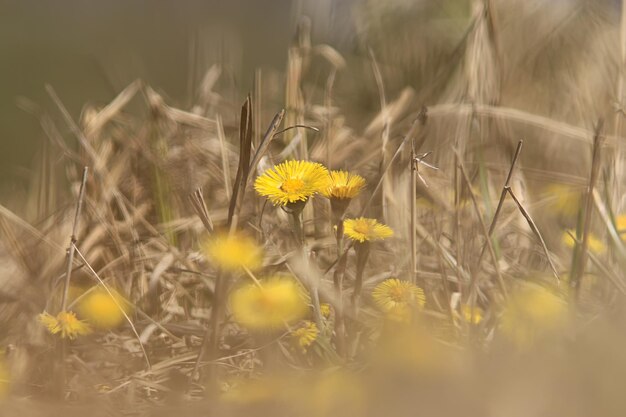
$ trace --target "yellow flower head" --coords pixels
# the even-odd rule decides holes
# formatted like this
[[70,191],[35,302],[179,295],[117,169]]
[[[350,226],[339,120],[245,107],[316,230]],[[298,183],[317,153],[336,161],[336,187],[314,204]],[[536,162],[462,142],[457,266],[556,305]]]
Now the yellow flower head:
[[548,202],[548,209],[552,211],[556,214],[561,214],[567,216],[575,216],[579,210],[582,198],[582,193],[574,187],[561,184],[551,184],[544,188],[544,195]]
[[527,348],[531,346],[537,337],[555,330],[563,324],[566,318],[567,308],[566,304],[562,299],[546,289],[539,287],[523,288],[509,300],[502,317],[501,329],[506,336],[520,347]]
[[85,335],[90,333],[90,327],[84,322],[77,319],[75,313],[68,311],[61,311],[56,317],[49,314],[50,313],[45,312],[39,315],[39,320],[48,330],[52,334],[59,334],[63,338],[74,339],[78,336]]
[[616,217],[615,221],[615,225],[621,239],[626,242],[626,214],[621,214]]
[[361,191],[365,185],[365,180],[359,175],[340,170],[330,171],[330,184],[321,192],[324,196],[330,199],[351,199],[357,196]]
[[77,309],[81,317],[85,319],[96,328],[105,330],[112,329],[120,325],[125,320],[124,313],[128,314],[130,311],[130,305],[118,292],[113,289],[109,289],[110,293],[103,287],[99,286],[92,290],[79,300]]
[[321,192],[327,188],[330,180],[328,170],[321,164],[308,161],[286,161],[269,169],[256,179],[254,186],[257,193],[268,198],[275,205],[285,206],[290,203],[294,203],[300,201],[305,202],[316,193]]
[[262,266],[263,256],[262,248],[257,244],[255,240],[246,235],[240,233],[236,233],[232,235],[224,234],[218,234],[207,239],[203,245],[203,249],[208,258],[224,270],[229,271],[236,271],[244,269],[255,270]]
[[331,312],[331,306],[327,303],[322,303],[320,306],[320,312],[323,318],[328,319],[330,318]]
[[348,219],[344,221],[344,234],[351,239],[362,243],[366,241],[381,240],[393,235],[393,230],[386,225],[379,223],[374,219],[361,217],[356,219]]
[[401,316],[412,308],[416,307],[421,308],[425,305],[425,296],[423,290],[410,282],[392,278],[384,281],[376,286],[372,293],[372,298],[376,304],[383,312]]
[[469,305],[463,304],[461,307],[461,315],[464,320],[468,323],[478,325],[483,319],[484,314],[483,310],[479,307],[475,306],[473,308]]
[[[588,248],[592,253],[597,254],[601,254],[606,251],[606,247],[604,243],[598,238],[592,234],[588,234]],[[573,236],[576,236],[576,231],[571,229],[564,232],[562,240],[565,245],[570,248],[574,248],[576,242]]]
[[242,325],[252,330],[273,329],[279,328],[285,324],[298,320],[305,316],[308,310],[305,296],[301,287],[292,279],[275,277],[263,282],[261,287],[255,284],[248,284],[233,291],[230,298],[231,309],[235,320]]
[[296,345],[300,348],[302,352],[306,352],[306,351],[313,343],[317,338],[319,334],[319,330],[316,324],[312,322],[307,320],[299,327],[291,332],[292,339]]

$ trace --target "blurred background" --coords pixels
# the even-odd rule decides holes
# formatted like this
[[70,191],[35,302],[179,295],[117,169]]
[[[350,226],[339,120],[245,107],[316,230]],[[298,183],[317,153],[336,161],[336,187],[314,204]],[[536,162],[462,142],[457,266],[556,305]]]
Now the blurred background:
[[243,96],[251,89],[255,68],[263,68],[284,71],[288,47],[300,16],[306,14],[316,19],[314,35],[327,42],[333,38],[347,46],[353,34],[349,13],[354,1],[273,0],[269,1],[240,0],[230,1],[211,0],[67,1],[50,2],[1,0],[0,5],[0,101],[0,181],[5,187],[8,181],[23,179],[35,153],[44,139],[36,114],[32,114],[33,106],[40,111],[50,111],[50,101],[44,87],[46,83],[54,87],[76,120],[86,102],[96,105],[106,104],[135,79],[142,79],[159,90],[171,104],[183,107],[190,105],[195,89],[209,66],[219,63],[222,67],[224,83],[232,83]]

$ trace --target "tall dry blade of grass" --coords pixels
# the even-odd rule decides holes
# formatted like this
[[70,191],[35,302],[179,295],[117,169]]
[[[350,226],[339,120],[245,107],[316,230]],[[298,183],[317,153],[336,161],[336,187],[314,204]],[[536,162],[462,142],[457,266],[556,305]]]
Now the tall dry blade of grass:
[[601,118],[596,126],[594,137],[592,152],[592,158],[590,177],[585,196],[585,204],[580,213],[581,224],[579,229],[581,238],[581,245],[576,247],[576,252],[574,257],[570,284],[574,292],[575,297],[578,298],[580,294],[581,281],[586,268],[590,229],[593,210],[593,193],[596,186],[598,176],[600,172],[601,156],[601,149],[604,139],[602,135],[603,127],[603,121]]

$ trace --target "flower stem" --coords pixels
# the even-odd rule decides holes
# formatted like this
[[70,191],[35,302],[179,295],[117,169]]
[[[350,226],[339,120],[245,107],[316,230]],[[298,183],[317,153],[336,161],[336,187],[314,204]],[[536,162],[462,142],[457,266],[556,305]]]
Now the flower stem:
[[370,251],[370,246],[368,242],[367,242],[357,244],[355,247],[357,258],[355,283],[353,292],[352,297],[352,305],[353,315],[355,319],[358,317],[358,312],[359,306],[363,283],[363,278],[365,267],[366,266]]
[[347,262],[347,256],[344,255],[343,250],[343,221],[341,218],[337,221],[336,229],[337,255],[339,259],[337,266],[334,272],[333,279],[334,287],[336,295],[335,314],[335,343],[338,354],[343,358],[345,354],[345,324],[343,306],[343,279],[345,274],[345,270]]
[[[299,249],[301,252],[302,258],[305,262],[309,263],[309,258],[305,243],[305,239],[301,219],[302,210],[297,211],[292,211],[291,214],[293,221],[294,232],[295,232],[297,238]],[[319,283],[314,279],[309,282],[309,288],[311,295],[311,299],[313,307],[315,321],[318,328],[322,328],[322,319],[318,289]]]

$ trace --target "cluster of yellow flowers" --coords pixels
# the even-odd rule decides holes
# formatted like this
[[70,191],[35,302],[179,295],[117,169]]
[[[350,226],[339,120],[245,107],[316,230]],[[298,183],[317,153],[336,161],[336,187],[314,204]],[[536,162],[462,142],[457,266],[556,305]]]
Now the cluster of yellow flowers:
[[297,202],[305,202],[316,194],[321,194],[332,200],[349,200],[357,196],[365,185],[365,181],[361,176],[343,171],[330,171],[321,164],[308,161],[286,161],[269,169],[256,179],[254,186],[259,195],[266,197],[275,205],[284,207]]
[[[78,318],[75,312],[67,310],[60,311],[56,316],[45,312],[39,315],[39,321],[51,334],[58,335],[62,338],[72,340],[79,336],[90,334],[94,330],[109,330],[118,327],[125,319],[124,315],[130,313],[131,305],[121,294],[113,289],[106,289],[102,286],[97,286],[83,292],[76,300],[77,311],[82,320]],[[75,288],[71,291],[79,294],[79,289]]]

